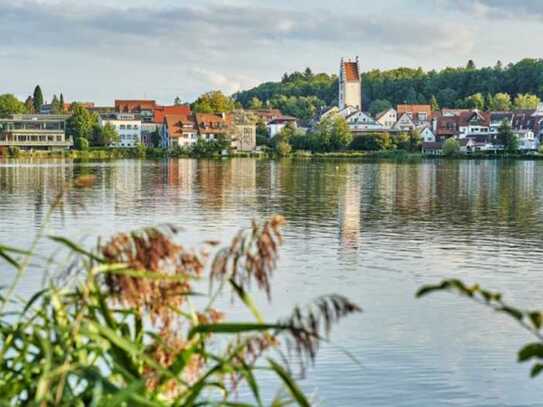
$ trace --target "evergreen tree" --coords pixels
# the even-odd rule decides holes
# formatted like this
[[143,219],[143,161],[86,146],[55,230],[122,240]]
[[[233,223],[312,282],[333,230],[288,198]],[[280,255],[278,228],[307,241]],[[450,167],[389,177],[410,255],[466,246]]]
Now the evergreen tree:
[[56,114],[61,113],[60,101],[56,94],[53,97],[51,104],[51,109],[52,113]]
[[42,107],[44,103],[44,99],[42,91],[39,85],[37,85],[34,90],[33,97],[33,103],[34,111],[39,114],[41,107]]
[[475,70],[476,68],[476,66],[473,60],[470,59],[467,64],[466,69],[469,70]]
[[174,105],[178,106],[182,104],[181,98],[178,95],[174,100]]
[[435,96],[436,95],[432,95],[431,102],[430,101],[431,105],[432,111],[435,112],[439,111],[440,109],[438,102]]
[[65,110],[65,104],[64,100],[63,93],[60,93],[60,98],[59,103],[60,101],[61,112],[64,112]]
[[505,119],[498,130],[498,138],[499,142],[503,147],[503,153],[515,153],[518,149],[518,141],[511,128],[511,127]]

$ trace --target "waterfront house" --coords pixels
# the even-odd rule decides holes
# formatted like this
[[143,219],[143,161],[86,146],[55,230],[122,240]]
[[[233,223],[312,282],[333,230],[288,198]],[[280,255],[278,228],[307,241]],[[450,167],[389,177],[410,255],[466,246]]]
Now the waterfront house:
[[383,132],[387,129],[381,124],[371,117],[371,115],[367,113],[359,111],[356,111],[345,118],[346,121],[353,135],[356,134],[372,132]]
[[398,115],[396,110],[392,108],[389,109],[384,111],[376,115],[376,121],[386,129],[390,129],[395,125],[398,120]]
[[421,130],[420,135],[420,136],[423,142],[435,142],[436,140],[436,138],[433,132],[430,127],[425,127]]
[[156,105],[153,110],[153,118],[152,122],[158,124],[163,124],[165,115],[169,114],[180,115],[184,115],[186,116],[191,114],[191,110],[190,105],[186,104],[181,104],[183,105],[163,106]]
[[399,104],[396,109],[398,117],[400,117],[405,114],[410,117],[410,118],[417,127],[430,124],[432,117],[432,110],[430,105],[414,104]]
[[65,131],[66,125],[66,121],[70,115],[15,114],[8,118],[0,119],[0,148],[16,147],[23,150],[60,150],[69,148],[73,145],[72,140],[66,137]]
[[422,152],[423,154],[432,155],[442,155],[443,151],[443,142],[423,142],[422,145]]
[[231,129],[233,116],[223,113],[195,113],[195,119],[199,137],[205,140],[211,140],[216,139],[220,136],[228,136],[228,134]]
[[193,114],[165,114],[164,116],[163,123],[160,129],[161,141],[161,147],[165,148],[184,147],[188,147],[197,142],[198,138],[198,129]]
[[392,128],[393,131],[402,132],[408,132],[415,129],[417,127],[410,114],[408,113],[403,113],[398,120],[394,125]]
[[119,141],[113,146],[124,148],[133,148],[142,142],[141,135],[141,130],[142,122],[135,114],[127,113],[114,113],[107,115],[103,115],[101,119],[101,126],[109,124],[115,128],[119,135]]
[[115,106],[115,111],[119,113],[128,113],[136,115],[141,121],[146,122],[153,122],[154,110],[156,109],[157,105],[155,100],[115,100],[114,104]]
[[282,131],[281,130],[289,124],[295,128],[297,128],[297,120],[295,117],[283,115],[272,120],[267,124],[268,133],[270,138],[274,138],[278,134]]
[[231,134],[231,146],[233,150],[240,151],[254,151],[256,148],[256,123],[258,119],[256,115],[249,111],[237,110],[229,114],[232,118],[233,128]]

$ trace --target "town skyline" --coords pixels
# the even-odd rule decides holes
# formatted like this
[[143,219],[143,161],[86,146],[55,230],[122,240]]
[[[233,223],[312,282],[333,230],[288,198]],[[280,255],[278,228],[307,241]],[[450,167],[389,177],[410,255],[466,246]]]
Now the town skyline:
[[439,70],[448,66],[462,66],[471,58],[479,66],[492,66],[500,59],[504,64],[539,55],[530,42],[523,40],[528,32],[533,37],[543,33],[540,22],[543,15],[542,6],[530,0],[515,1],[515,13],[510,13],[508,2],[492,0],[467,1],[439,0],[423,0],[414,7],[406,1],[395,0],[374,4],[346,1],[339,10],[324,2],[299,1],[293,6],[284,1],[272,2],[264,1],[256,5],[243,1],[214,2],[205,0],[195,7],[184,2],[158,0],[149,2],[135,1],[129,7],[118,1],[89,1],[84,5],[68,0],[23,0],[16,3],[1,0],[0,59],[8,61],[0,70],[6,81],[3,90],[22,98],[30,94],[35,83],[41,83],[47,98],[62,91],[68,100],[90,100],[102,105],[118,97],[155,99],[161,103],[170,103],[177,96],[189,102],[208,89],[219,89],[228,94],[266,82],[278,80],[284,72],[300,71],[309,66],[314,72],[336,73],[338,58],[347,55],[361,55],[361,71],[407,67]]

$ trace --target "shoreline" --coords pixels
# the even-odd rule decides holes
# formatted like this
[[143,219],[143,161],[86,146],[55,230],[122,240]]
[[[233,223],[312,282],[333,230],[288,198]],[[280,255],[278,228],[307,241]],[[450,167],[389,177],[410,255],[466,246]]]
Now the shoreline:
[[501,161],[505,160],[532,161],[543,160],[543,154],[536,153],[524,154],[508,154],[502,155],[481,153],[459,154],[449,156],[414,153],[401,150],[389,151],[361,152],[354,151],[321,153],[313,153],[306,151],[297,151],[284,158],[267,152],[236,152],[223,155],[219,154],[207,155],[180,154],[174,151],[170,152],[159,149],[149,148],[143,151],[136,149],[91,149],[83,151],[78,150],[56,151],[20,151],[15,154],[0,154],[0,160],[25,158],[52,159],[65,158],[84,161],[101,160],[134,159],[147,159],[152,160],[184,158],[189,159],[216,159],[253,158],[267,160],[290,160],[341,161],[370,162],[386,161],[403,162],[416,162],[426,160],[486,160]]

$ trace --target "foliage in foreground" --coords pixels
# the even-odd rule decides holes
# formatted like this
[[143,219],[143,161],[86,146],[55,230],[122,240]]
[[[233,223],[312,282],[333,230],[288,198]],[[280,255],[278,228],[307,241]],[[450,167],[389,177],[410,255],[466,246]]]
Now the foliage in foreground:
[[459,280],[455,279],[450,280],[445,280],[439,284],[435,285],[428,285],[421,288],[416,294],[419,299],[432,293],[443,291],[452,292],[468,298],[491,308],[495,311],[509,316],[516,320],[519,324],[536,338],[535,342],[525,345],[518,353],[518,359],[519,363],[532,362],[531,377],[537,377],[543,370],[543,311],[537,310],[525,310],[514,307],[504,301],[501,294],[483,289],[477,284],[470,286]]
[[[0,257],[17,272],[15,282],[3,290],[0,305],[0,405],[101,405],[157,406],[246,405],[236,402],[239,387],[250,390],[254,405],[263,405],[256,373],[260,371],[273,372],[286,391],[273,401],[274,406],[293,404],[309,407],[310,403],[292,377],[288,361],[291,355],[296,357],[302,368],[314,360],[321,341],[327,336],[333,323],[350,314],[360,312],[359,307],[342,296],[334,295],[321,297],[308,307],[296,307],[291,316],[274,323],[266,323],[249,294],[250,286],[262,290],[271,298],[270,280],[275,269],[282,240],[280,229],[285,220],[275,215],[266,223],[241,230],[227,247],[218,250],[213,258],[209,253],[218,242],[205,242],[199,250],[189,250],[175,242],[176,227],[168,226],[118,234],[91,252],[62,237],[49,237],[70,251],[69,265],[58,280],[23,304],[11,299],[16,284],[31,262],[40,259],[32,253],[0,245]],[[226,289],[250,311],[255,321],[246,323],[225,322],[225,315],[215,307],[216,301]],[[206,279],[209,283],[209,294],[194,291]],[[88,177],[76,180],[76,187],[87,187],[92,181]],[[52,208],[62,209],[60,194]]]

